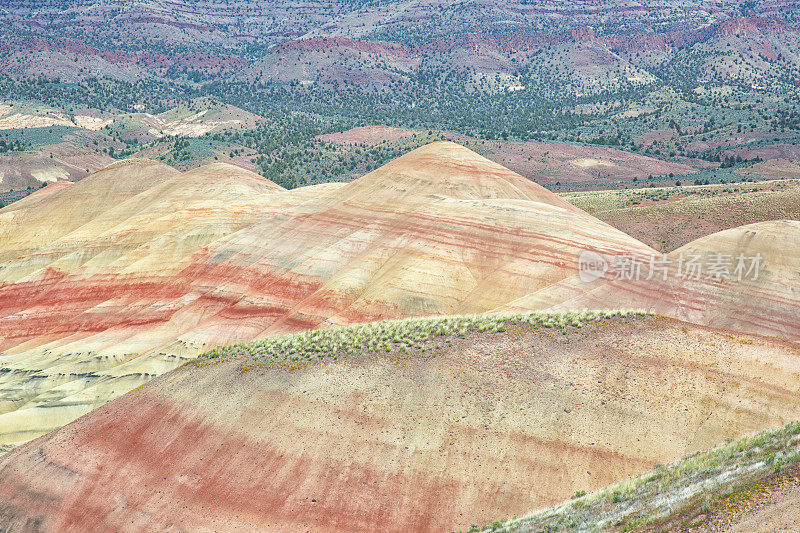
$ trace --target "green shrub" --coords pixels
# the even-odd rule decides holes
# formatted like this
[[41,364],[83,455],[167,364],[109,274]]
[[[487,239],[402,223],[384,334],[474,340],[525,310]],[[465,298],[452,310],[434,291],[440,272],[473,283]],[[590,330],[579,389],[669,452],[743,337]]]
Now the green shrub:
[[[493,314],[458,316],[446,316],[385,321],[347,326],[339,326],[273,337],[248,343],[242,343],[214,349],[203,355],[207,358],[231,357],[248,358],[269,362],[286,362],[296,363],[322,361],[329,358],[336,359],[340,356],[373,353],[403,352],[407,349],[418,349],[425,352],[428,342],[438,337],[444,337],[445,346],[452,346],[451,336],[463,338],[470,332],[505,332],[509,326],[548,327],[556,326],[566,335],[569,327],[579,328],[587,323],[605,320],[616,316],[622,317],[629,316],[627,311],[584,312],[549,313]],[[436,343],[435,348],[441,348],[440,344]],[[645,313],[636,312],[639,316]]]

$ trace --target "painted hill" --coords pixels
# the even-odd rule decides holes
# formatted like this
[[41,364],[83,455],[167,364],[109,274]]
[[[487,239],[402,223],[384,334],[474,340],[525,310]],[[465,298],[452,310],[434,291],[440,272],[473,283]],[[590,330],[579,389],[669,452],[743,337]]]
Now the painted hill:
[[[124,113],[91,109],[62,109],[22,102],[13,102],[9,106],[0,101],[0,191],[26,189],[57,181],[78,181],[97,171],[115,163],[115,156],[135,153],[139,156],[154,158],[173,148],[175,138],[196,138],[227,131],[253,130],[263,123],[263,118],[238,108],[209,98],[196,98],[158,114],[139,112]],[[20,143],[19,147],[12,150],[6,149],[7,143]],[[198,156],[191,166],[199,166],[202,157]]]
[[[686,286],[698,295],[699,305],[688,308],[686,314],[691,318],[695,318],[695,313],[702,314],[702,322],[719,327],[781,335],[796,339],[800,338],[800,323],[797,319],[800,298],[800,221],[774,221],[748,225],[717,233],[685,245],[670,255],[675,258],[699,255],[708,263],[715,255],[733,258],[730,273],[735,277],[736,258],[742,256],[749,258],[759,256],[761,263],[758,274],[745,275],[742,280],[718,281],[705,278],[699,282],[689,281]],[[747,261],[747,269],[751,266],[752,261]]]
[[693,454],[666,466],[659,466],[644,475],[617,483],[601,490],[519,519],[502,519],[478,529],[482,531],[522,532],[587,530],[602,531],[623,529],[627,531],[675,531],[765,533],[793,530],[797,515],[798,471],[800,467],[798,436],[800,424],[794,422],[785,426],[751,435],[725,444],[702,453]]
[[728,329],[795,339],[800,339],[800,323],[797,319],[800,299],[800,221],[784,221],[756,223],[719,232],[692,242],[664,256],[656,256],[657,263],[651,276],[649,257],[636,258],[642,272],[637,279],[620,278],[610,263],[606,276],[586,283],[578,276],[570,277],[544,291],[531,294],[498,309],[516,312],[533,309],[588,309],[633,308],[650,310],[699,324]]
[[[650,275],[647,261],[662,255],[533,182],[453,142],[436,142],[411,152],[354,181],[286,190],[244,169],[218,162],[185,173],[148,160],[117,163],[72,185],[47,187],[0,214],[0,446],[30,441],[0,457],[0,530],[35,523],[54,530],[125,529],[132,521],[146,529],[176,529],[448,530],[532,511],[747,434],[796,420],[800,411],[800,323],[800,221],[768,221],[722,231],[691,242],[669,254],[667,270]],[[640,278],[581,279],[581,259],[588,251],[603,256],[610,264],[631,259],[644,262]],[[725,277],[685,275],[684,260],[694,256],[704,267],[725,257],[731,261]],[[734,272],[738,257],[759,258],[758,271]],[[613,314],[611,309],[647,309],[660,316]],[[473,316],[493,310],[513,312],[511,316]],[[435,315],[406,322],[358,323]],[[525,314],[535,308],[556,314]]]
[[661,317],[607,315],[524,315],[511,318],[439,318],[329,329],[227,348],[161,377],[62,428],[0,457],[1,526],[14,530],[30,522],[52,530],[123,529],[133,524],[142,529],[216,529],[342,531],[450,531],[552,505],[581,490],[593,490],[733,438],[795,419],[800,411],[800,352],[796,345],[749,335],[734,335]]
[[[45,254],[43,247],[56,241],[105,213],[108,209],[119,205],[161,182],[179,174],[175,169],[162,164],[146,161],[133,161],[113,165],[87,178],[77,187],[69,187],[28,207],[13,206],[14,210],[0,212],[4,219],[0,227],[4,268],[1,273],[3,281],[17,281],[10,273],[15,269],[8,264],[11,260],[35,254],[40,257]],[[36,270],[45,265],[31,265],[25,274]],[[63,250],[59,250],[58,254],[63,254]],[[36,200],[36,195],[29,200]]]
[[214,347],[289,331],[389,318],[488,311],[576,274],[579,252],[588,249],[612,255],[649,254],[653,250],[583,212],[547,190],[455,143],[441,142],[422,147],[349,184],[285,190],[248,171],[217,163],[182,174],[157,162],[133,161],[117,164],[60,191],[16,209],[0,212],[0,260],[0,363],[0,443],[21,442],[51,430]]
[[49,196],[29,199],[27,204],[0,212],[2,231],[8,232],[3,240],[0,288],[2,366],[0,409],[4,439],[21,440],[40,433],[82,413],[180,363],[181,358],[155,353],[139,358],[157,343],[175,337],[178,326],[168,324],[189,290],[175,278],[183,260],[221,234],[231,233],[246,223],[255,205],[245,202],[247,192],[257,199],[282,189],[249,172],[226,165],[209,166],[183,175],[168,166],[142,160],[115,165]]

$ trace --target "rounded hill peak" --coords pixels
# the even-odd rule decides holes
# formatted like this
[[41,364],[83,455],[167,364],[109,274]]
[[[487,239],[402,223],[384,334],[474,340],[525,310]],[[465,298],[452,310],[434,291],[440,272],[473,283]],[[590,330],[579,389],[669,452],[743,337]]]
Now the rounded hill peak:
[[115,161],[96,172],[102,172],[114,169],[119,169],[125,167],[148,167],[152,166],[165,167],[173,168],[163,163],[145,158],[127,158],[127,159]]
[[193,169],[188,171],[181,176],[181,179],[192,179],[207,180],[216,182],[223,181],[228,183],[233,182],[243,183],[282,190],[286,190],[285,189],[264,177],[252,171],[234,164],[225,162],[212,162]]
[[759,222],[721,231],[693,241],[674,251],[672,255],[690,252],[712,252],[737,253],[750,250],[754,252],[761,251],[766,252],[773,256],[800,258],[800,221],[788,220],[774,220],[770,221]]
[[458,143],[450,141],[436,141],[411,151],[354,181],[341,189],[341,194],[364,198],[373,198],[387,195],[396,200],[405,197],[425,197],[438,196],[466,200],[491,200],[498,199],[535,201],[549,204],[571,211],[579,210],[549,190]]

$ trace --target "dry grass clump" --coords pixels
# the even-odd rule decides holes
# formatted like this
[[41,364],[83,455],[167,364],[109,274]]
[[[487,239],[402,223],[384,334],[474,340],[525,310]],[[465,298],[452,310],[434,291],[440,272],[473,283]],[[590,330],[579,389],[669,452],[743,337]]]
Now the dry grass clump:
[[473,526],[472,531],[530,532],[535,531],[597,531],[609,528],[628,531],[674,521],[689,522],[713,509],[716,503],[741,492],[747,494],[752,486],[761,483],[764,479],[800,462],[800,420],[781,428],[769,430],[722,445],[709,451],[692,455],[665,466],[659,466],[644,475],[612,485],[599,491],[520,519],[500,520],[483,527]]
[[16,447],[16,445],[10,444],[3,444],[5,445],[0,445],[0,456],[11,451],[12,450]]
[[336,360],[340,357],[416,350],[425,351],[427,342],[437,337],[454,336],[462,337],[471,332],[502,332],[511,325],[524,325],[535,328],[555,328],[566,333],[569,328],[579,328],[588,323],[616,317],[639,316],[643,312],[617,311],[586,312],[506,314],[430,317],[376,322],[358,325],[335,327],[273,337],[257,341],[218,348],[203,355],[209,358],[227,357],[248,358],[258,361],[272,361],[291,365],[328,360]]

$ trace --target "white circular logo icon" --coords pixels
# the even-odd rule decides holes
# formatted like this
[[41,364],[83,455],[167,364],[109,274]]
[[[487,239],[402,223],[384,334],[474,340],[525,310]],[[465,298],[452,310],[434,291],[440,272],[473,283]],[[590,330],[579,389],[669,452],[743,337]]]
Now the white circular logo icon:
[[578,260],[578,272],[580,280],[585,283],[590,283],[604,277],[609,268],[607,260],[601,254],[591,251],[585,250],[580,253]]

